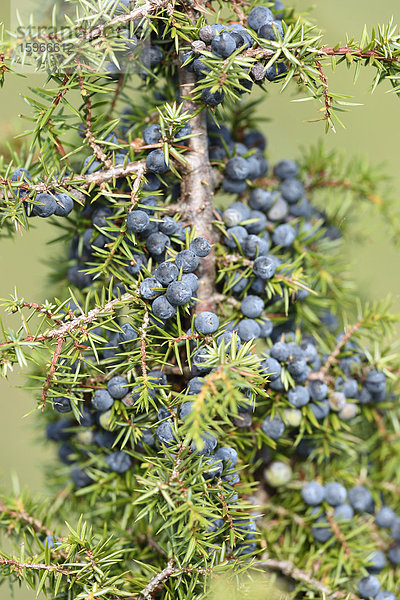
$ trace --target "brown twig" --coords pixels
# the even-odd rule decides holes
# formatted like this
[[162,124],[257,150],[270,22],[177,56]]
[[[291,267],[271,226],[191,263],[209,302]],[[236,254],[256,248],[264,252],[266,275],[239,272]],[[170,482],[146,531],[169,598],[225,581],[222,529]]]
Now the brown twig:
[[323,91],[325,107],[325,118],[330,125],[333,132],[336,132],[331,116],[332,100],[331,96],[329,94],[328,83],[327,78],[324,72],[320,61],[316,60],[315,62],[319,75],[319,77],[323,87]]
[[[19,510],[13,510],[8,508],[4,503],[0,501],[0,514],[7,515],[16,520],[21,520],[26,524],[32,527],[36,532],[44,534],[47,536],[52,536],[53,532],[49,529],[38,519],[30,515],[22,508]],[[8,529],[8,534],[11,529],[11,524]]]
[[59,358],[62,351],[63,342],[65,338],[61,335],[58,339],[56,347],[51,362],[48,373],[45,380],[42,391],[42,403],[41,410],[43,411],[45,407],[47,396],[54,374],[56,370],[57,362]]
[[72,575],[72,570],[64,568],[59,565],[51,564],[38,563],[24,562],[20,562],[14,559],[8,559],[0,555],[0,564],[9,566],[14,567],[17,571],[20,576],[22,573],[23,569],[42,570],[52,572],[56,571],[57,572],[64,575]]
[[82,76],[78,74],[78,79],[81,92],[82,99],[83,99],[86,111],[86,119],[85,136],[88,141],[88,143],[97,159],[98,159],[109,169],[113,166],[112,162],[107,156],[101,147],[97,143],[94,135],[91,129],[92,125],[92,108],[89,94],[84,85],[84,81]]

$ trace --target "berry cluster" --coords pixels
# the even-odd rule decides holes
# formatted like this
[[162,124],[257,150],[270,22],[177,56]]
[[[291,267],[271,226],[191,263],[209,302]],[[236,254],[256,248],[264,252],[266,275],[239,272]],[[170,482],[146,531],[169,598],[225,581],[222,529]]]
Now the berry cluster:
[[[391,507],[383,504],[377,511],[374,499],[369,489],[364,486],[354,486],[348,490],[341,484],[337,482],[329,482],[325,486],[316,481],[310,481],[302,487],[301,494],[302,498],[307,505],[312,507],[311,514],[315,519],[311,531],[315,541],[325,543],[334,536],[332,521],[328,518],[324,510],[326,506],[331,512],[331,517],[335,522],[340,523],[352,520],[355,513],[360,515],[367,514],[374,514],[376,527],[390,530],[390,536],[394,542],[387,551],[387,556],[392,565],[397,566],[400,562],[400,520]],[[363,599],[374,598],[380,600],[395,600],[395,594],[380,589],[380,582],[376,576],[387,567],[387,559],[385,553],[381,550],[377,550],[368,556],[366,567],[369,575],[361,579],[358,584],[358,592]]]
[[[34,203],[30,203],[30,208],[29,217],[38,216],[44,218],[52,216],[59,216],[63,217],[67,216],[72,212],[74,204],[73,199],[66,192],[52,192],[50,189],[49,192],[45,192],[37,193],[34,199]],[[31,182],[31,176],[29,170],[22,168],[18,168],[12,173],[11,180],[13,182],[18,182],[27,183]],[[22,188],[17,188],[16,195],[17,198],[23,198],[28,195],[28,191]],[[23,205],[27,208],[27,204]]]

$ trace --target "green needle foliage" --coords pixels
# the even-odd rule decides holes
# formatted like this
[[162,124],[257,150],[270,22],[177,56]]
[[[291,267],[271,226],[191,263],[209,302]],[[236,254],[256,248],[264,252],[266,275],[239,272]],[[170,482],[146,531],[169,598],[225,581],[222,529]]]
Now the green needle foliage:
[[[259,85],[267,95],[271,84],[295,92],[298,101],[312,101],[327,131],[334,129],[351,103],[329,87],[328,72],[344,63],[357,77],[362,66],[370,69],[373,89],[385,81],[399,95],[400,35],[394,23],[363,32],[360,40],[349,39],[344,46],[327,47],[319,30],[291,8],[276,2],[256,3],[153,0],[62,0],[40,10],[51,19],[47,28],[21,22],[16,32],[2,33],[0,61],[1,86],[31,65],[48,76],[44,87],[31,89],[25,99],[30,108],[26,131],[0,160],[0,224],[3,237],[25,232],[34,218],[47,217],[57,229],[57,257],[51,246],[52,291],[44,302],[22,298],[15,289],[0,304],[20,324],[10,329],[5,318],[1,324],[0,367],[4,378],[18,365],[26,370],[38,425],[60,454],[55,464],[48,465],[47,489],[36,500],[26,491],[0,498],[0,530],[13,541],[15,552],[0,552],[0,575],[55,600],[132,599],[199,599],[209,595],[257,598],[396,598],[400,592],[398,581],[400,558],[399,492],[400,418],[398,403],[399,352],[390,339],[395,320],[387,300],[362,306],[348,274],[343,245],[347,235],[360,235],[354,217],[362,209],[390,220],[395,238],[400,227],[384,175],[355,158],[349,161],[318,146],[303,152],[299,163],[285,160],[270,168],[264,155],[266,142],[258,127],[252,88]],[[379,511],[385,506],[393,510],[383,525]],[[327,483],[342,484],[332,495]],[[379,587],[390,595],[377,596]]]

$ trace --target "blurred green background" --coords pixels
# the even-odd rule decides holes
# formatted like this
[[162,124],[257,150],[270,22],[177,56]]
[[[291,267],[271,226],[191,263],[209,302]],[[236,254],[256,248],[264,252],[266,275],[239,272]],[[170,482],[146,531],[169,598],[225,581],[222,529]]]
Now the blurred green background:
[[[324,136],[327,147],[345,150],[349,157],[356,154],[368,157],[371,164],[384,163],[386,172],[392,175],[395,198],[400,187],[400,102],[387,85],[379,87],[372,96],[368,90],[373,75],[372,71],[363,70],[357,84],[353,85],[352,73],[342,66],[328,77],[331,90],[353,95],[352,101],[362,104],[343,116],[346,129],[338,128],[338,133],[325,136],[322,123],[306,123],[307,119],[316,117],[316,105],[312,103],[293,103],[291,93],[279,94],[279,87],[271,86],[271,93],[259,109],[260,115],[272,119],[263,125],[269,144],[268,151],[271,162],[287,157],[299,157],[300,147],[315,143]],[[1,414],[0,423],[0,458],[1,490],[11,490],[12,481],[17,476],[20,484],[39,494],[45,485],[42,463],[52,461],[52,450],[41,442],[44,435],[34,429],[32,417],[23,417],[34,408],[34,400],[28,393],[17,388],[24,379],[16,372],[6,382],[0,381]],[[47,223],[36,222],[30,233],[0,242],[0,297],[7,297],[17,287],[19,294],[32,301],[39,302],[49,294],[46,263],[59,255],[59,249],[45,244],[56,234]],[[391,232],[388,225],[377,219],[363,217],[364,206],[360,206],[360,220],[363,224],[366,240],[361,244],[349,243],[347,255],[361,294],[379,298],[390,293],[393,297],[395,310],[400,310],[400,249],[396,250],[390,242]],[[332,45],[339,41],[346,42],[346,36],[359,38],[364,25],[384,24],[393,16],[395,22],[400,23],[400,5],[398,0],[381,0],[378,12],[376,2],[369,0],[358,2],[320,0],[309,15],[325,32],[325,43]],[[34,73],[25,78],[8,76],[0,98],[0,116],[3,139],[24,129],[24,122],[19,115],[29,115],[29,108],[22,98],[30,86],[41,86],[44,78]],[[34,593],[26,590],[15,590],[15,597],[20,600],[34,599]],[[10,24],[10,9],[2,4],[0,8],[0,20]],[[304,10],[312,6],[307,0],[296,0],[296,9]],[[8,586],[4,585],[0,590],[0,600],[11,598]]]

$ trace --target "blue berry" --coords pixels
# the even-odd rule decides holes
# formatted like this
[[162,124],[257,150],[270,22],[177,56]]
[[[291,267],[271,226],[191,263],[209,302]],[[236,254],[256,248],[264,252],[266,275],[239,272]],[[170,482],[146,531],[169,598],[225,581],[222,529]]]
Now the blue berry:
[[215,453],[216,458],[221,460],[225,463],[228,468],[232,468],[235,467],[238,461],[238,455],[235,449],[228,446],[224,446],[219,448]]
[[296,233],[293,227],[287,224],[283,224],[276,227],[273,233],[272,238],[275,245],[281,246],[285,248],[290,247],[293,243],[296,237]]
[[59,441],[65,441],[69,439],[72,434],[67,430],[71,427],[71,423],[68,420],[62,419],[56,422],[49,423],[46,428],[46,433],[47,439],[58,442]]
[[148,154],[146,158],[146,165],[149,170],[157,174],[161,174],[165,173],[169,170],[169,166],[166,164],[163,150],[159,149],[155,149]]
[[259,28],[266,23],[274,20],[274,16],[271,10],[264,6],[256,6],[249,11],[248,18],[248,24],[253,30],[258,31]]
[[179,273],[179,271],[175,264],[171,262],[162,262],[157,267],[154,272],[154,276],[163,286],[167,286],[171,283],[177,280]]
[[328,401],[321,401],[317,403],[315,403],[311,402],[309,405],[312,412],[314,416],[318,421],[321,421],[330,414],[330,407]]
[[307,388],[303,386],[298,385],[293,388],[289,389],[288,394],[288,400],[294,407],[299,408],[309,403],[310,398],[309,393]]
[[215,457],[211,457],[206,459],[204,464],[207,466],[207,470],[203,472],[203,477],[206,479],[213,479],[222,475],[223,469],[223,462]]
[[308,389],[311,397],[315,402],[319,402],[323,401],[327,397],[328,391],[328,387],[323,381],[319,380],[311,380],[308,385]]
[[262,373],[268,376],[269,381],[273,381],[279,378],[281,373],[281,366],[279,362],[274,358],[267,356],[261,363]]
[[252,209],[261,211],[265,212],[271,208],[273,204],[274,198],[274,193],[260,188],[256,188],[251,191],[249,200],[249,204]]
[[267,221],[265,214],[257,210],[253,210],[250,214],[249,219],[251,222],[245,224],[246,229],[249,234],[258,234],[266,229]]
[[211,244],[206,238],[202,237],[196,237],[190,244],[190,249],[196,256],[201,257],[206,257],[211,251]]
[[32,215],[38,216],[44,218],[48,217],[54,214],[57,208],[57,204],[55,198],[51,195],[47,193],[40,193],[36,195],[35,201],[38,203],[33,205],[32,210]]
[[391,507],[387,506],[382,506],[377,513],[375,518],[376,524],[380,527],[387,528],[391,528],[394,522],[396,515],[394,511]]
[[258,32],[258,36],[263,39],[272,40],[279,39],[279,35],[283,38],[283,29],[281,21],[275,20],[264,24],[259,28]]
[[376,550],[368,559],[369,564],[366,568],[369,573],[374,574],[378,574],[384,569],[387,564],[386,556],[381,550]]
[[358,592],[362,598],[367,599],[376,597],[380,590],[380,583],[378,579],[372,575],[363,578],[359,581],[358,586]]
[[195,377],[191,379],[190,379],[188,383],[187,392],[190,395],[195,395],[201,392],[202,387],[205,381],[201,378]]
[[107,387],[109,394],[115,399],[120,399],[124,397],[128,393],[129,389],[128,387],[128,383],[125,377],[121,376],[115,376],[108,381]]
[[396,600],[396,596],[392,593],[388,591],[382,590],[376,595],[374,600]]
[[264,309],[264,303],[262,299],[257,296],[249,295],[244,298],[241,303],[241,310],[244,316],[253,319],[260,317]]
[[365,385],[368,391],[373,394],[381,392],[385,390],[386,381],[386,377],[384,373],[380,371],[376,370],[371,370],[367,375],[365,379]]
[[204,374],[209,372],[211,369],[203,364],[209,361],[209,355],[207,349],[203,347],[197,350],[193,355],[192,362],[198,373]]
[[55,410],[56,410],[60,413],[66,413],[71,411],[72,409],[71,403],[69,399],[65,397],[56,397],[53,399],[53,403]]
[[249,218],[251,212],[248,206],[241,202],[235,202],[230,205],[223,213],[223,219],[228,228],[234,227]]
[[71,213],[73,209],[74,203],[72,198],[68,194],[64,193],[55,194],[56,205],[54,213],[57,216],[65,217]]
[[333,514],[334,518],[337,520],[349,520],[353,519],[354,515],[354,511],[352,507],[348,504],[344,503],[346,504],[341,504],[335,507]]
[[315,506],[321,504],[325,498],[325,490],[324,486],[319,483],[315,481],[311,481],[304,485],[301,491],[301,495],[305,503],[311,506]]
[[143,48],[141,55],[141,59],[145,68],[149,70],[152,68],[157,66],[161,61],[163,57],[163,52],[159,46],[149,45]]
[[183,403],[180,408],[180,418],[183,419],[183,420],[187,418],[191,412],[194,404],[194,402],[188,401],[184,403]]
[[162,293],[162,290],[159,282],[153,277],[148,277],[141,282],[140,289],[140,293],[141,297],[147,300],[153,300]]
[[240,156],[236,156],[230,159],[229,159],[226,165],[225,171],[226,175],[229,179],[236,180],[244,180],[248,177],[249,173],[249,168],[247,160]]
[[349,490],[348,495],[350,503],[356,511],[361,512],[367,511],[368,512],[372,512],[374,504],[372,496],[370,492],[366,487],[362,486],[355,486]]
[[146,242],[146,246],[149,252],[154,256],[158,256],[162,254],[165,250],[166,246],[170,245],[170,240],[168,236],[160,232],[155,232],[147,237]]
[[264,433],[269,437],[274,440],[279,439],[283,434],[285,430],[285,426],[282,420],[278,417],[274,417],[268,416],[263,420],[261,428]]
[[118,344],[122,345],[127,344],[136,340],[138,336],[134,328],[129,323],[125,323],[121,325],[121,330],[117,335],[117,340]]
[[127,267],[128,272],[132,275],[137,275],[143,267],[147,265],[147,260],[145,255],[136,253],[132,253],[132,259],[128,262]]
[[166,296],[162,295],[157,297],[152,303],[152,311],[155,316],[160,319],[164,321],[169,319],[176,315],[176,307],[172,305],[169,301]]
[[126,225],[128,230],[136,233],[140,233],[146,229],[149,225],[150,220],[148,215],[143,211],[138,209],[138,210],[131,211],[128,215],[126,219]]
[[271,334],[273,330],[273,323],[269,318],[265,317],[261,317],[257,322],[258,322],[260,329],[260,335],[259,337],[264,339],[269,337]]
[[143,139],[146,145],[150,145],[157,144],[161,139],[161,128],[159,124],[152,124],[148,126],[143,130]]
[[301,383],[307,380],[309,373],[309,367],[304,359],[294,359],[289,362],[287,367],[289,372],[292,376],[295,381]]
[[260,327],[256,321],[252,319],[242,319],[238,324],[238,334],[240,338],[243,342],[246,342],[259,337],[260,335]]
[[191,287],[192,293],[193,296],[198,289],[199,287],[199,280],[197,276],[193,273],[184,273],[182,276],[181,281]]
[[131,466],[131,459],[129,455],[125,452],[121,451],[116,451],[106,457],[106,462],[111,470],[112,471],[117,473],[122,474],[129,470]]
[[226,351],[229,352],[233,343],[236,350],[240,348],[241,347],[241,343],[240,339],[236,333],[236,336],[233,332],[229,331],[225,331],[224,333],[217,337],[217,343],[219,347],[224,341]]
[[203,435],[202,438],[203,444],[201,449],[197,450],[197,446],[195,442],[192,442],[191,447],[191,451],[195,454],[199,456],[210,456],[217,445],[217,439],[213,435],[208,433]]
[[112,406],[114,402],[114,399],[106,389],[100,389],[96,390],[92,399],[92,404],[95,409],[103,412],[109,410]]
[[400,563],[400,544],[396,544],[388,549],[388,557],[390,561],[393,565],[399,565]]
[[186,304],[191,300],[192,294],[192,289],[190,285],[182,281],[173,281],[168,285],[166,295],[168,301],[174,306],[182,306]]
[[171,425],[168,421],[163,421],[157,428],[156,435],[159,440],[162,444],[169,445],[173,444],[175,441],[175,437]]
[[71,475],[72,480],[75,485],[76,488],[81,488],[86,487],[92,483],[93,483],[93,481],[91,477],[84,470],[77,468],[76,468],[72,470]]
[[180,252],[176,255],[175,263],[179,270],[181,268],[183,273],[190,273],[196,270],[199,264],[199,260],[195,253],[190,250],[184,250]]
[[219,324],[219,318],[214,312],[205,311],[196,315],[194,322],[195,327],[198,332],[204,335],[208,335],[213,333],[218,330]]
[[246,256],[250,258],[262,257],[267,255],[270,246],[269,242],[264,239],[253,234],[249,234],[244,241],[243,248],[242,248]]
[[159,230],[163,233],[169,236],[170,236],[177,232],[179,226],[177,221],[169,216],[164,216],[159,224]]
[[281,61],[275,62],[272,66],[266,69],[266,80],[273,82],[278,82],[283,79],[288,71],[288,69],[285,63]]
[[339,483],[335,482],[330,482],[325,485],[325,498],[326,502],[332,506],[336,506],[344,503],[347,497],[347,492],[344,486]]
[[221,103],[223,103],[222,102],[224,98],[224,94],[223,90],[218,90],[212,93],[210,88],[204,88],[202,91],[202,100],[207,104],[210,106],[214,107]]
[[315,540],[321,543],[325,543],[332,537],[333,533],[330,526],[328,521],[325,515],[320,515],[316,520],[317,525],[312,526],[311,531],[313,536]]
[[276,269],[276,261],[272,257],[268,256],[260,256],[254,260],[253,269],[254,274],[262,279],[271,279],[275,273]]
[[211,45],[212,50],[216,55],[221,57],[226,58],[232,54],[236,49],[236,43],[234,38],[227,32],[221,32],[220,34],[215,36],[212,40]]

